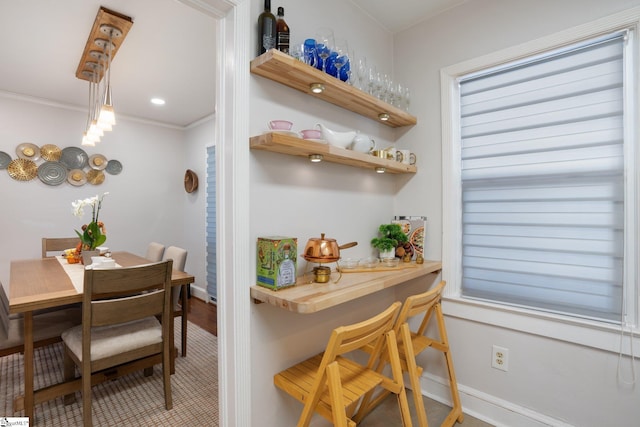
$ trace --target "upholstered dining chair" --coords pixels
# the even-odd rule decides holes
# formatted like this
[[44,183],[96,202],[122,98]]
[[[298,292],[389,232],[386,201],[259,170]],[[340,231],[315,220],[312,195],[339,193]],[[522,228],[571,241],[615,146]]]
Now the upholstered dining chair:
[[165,246],[163,244],[155,242],[151,242],[148,246],[146,253],[145,258],[153,262],[158,262],[163,260],[163,255],[165,250]]
[[[84,275],[82,325],[67,330],[62,335],[65,348],[64,357],[64,380],[73,380],[75,376],[75,365],[79,367],[81,373],[83,412],[83,426],[92,426],[91,393],[92,374],[127,363],[148,364],[162,363],[165,409],[172,409],[170,373],[170,324],[173,320],[171,312],[171,282],[172,260],[138,266],[109,269],[86,269]],[[159,314],[162,320],[156,319]]]
[[75,248],[81,240],[77,237],[59,238],[42,238],[42,259],[51,256],[48,252],[57,252],[57,256],[66,249]]
[[[61,341],[61,333],[68,329],[81,323],[81,310],[79,305],[56,310],[36,312],[33,316],[33,335],[34,348],[42,347],[48,345]],[[1,283],[0,284],[0,357],[24,351],[24,329],[23,316],[20,314],[9,314],[9,302],[7,296]]]
[[[427,419],[421,392],[420,379],[423,369],[416,364],[415,356],[429,348],[441,352],[444,357],[448,373],[450,390],[452,401],[452,408],[443,422],[440,426],[453,426],[456,422],[463,423],[464,416],[458,390],[456,377],[441,305],[442,293],[446,285],[446,281],[442,281],[436,286],[430,290],[420,294],[409,296],[405,301],[396,322],[394,329],[401,344],[399,348],[400,360],[403,371],[408,373],[413,392],[415,406],[417,413],[417,418],[421,427],[427,427]],[[377,406],[389,393],[385,389],[373,399],[373,392],[368,393],[361,404],[361,411],[367,413]],[[437,325],[438,337],[427,335],[428,326],[434,321]],[[412,318],[421,319],[418,328],[414,331],[410,331],[409,322]],[[381,358],[378,368],[379,372],[387,362],[385,359]],[[364,351],[373,352],[373,347],[367,346]]]
[[[163,256],[163,260],[173,259],[173,269],[179,271],[184,271],[187,257],[187,251],[182,248],[174,246],[168,246],[164,252]],[[187,310],[187,292],[185,292],[188,285],[180,287],[174,287],[172,291],[173,295],[173,316],[178,317],[182,316],[183,310]],[[182,356],[185,357],[187,349],[187,332],[186,328],[182,328],[181,338],[182,340]]]
[[[401,305],[397,301],[381,313],[367,320],[355,324],[334,329],[324,352],[297,364],[275,375],[274,380],[275,385],[305,405],[297,424],[298,427],[305,427],[309,425],[315,411],[338,427],[355,427],[365,414],[360,412],[352,416],[356,405],[365,394],[379,386],[397,395],[403,427],[411,426],[409,408],[400,364],[396,337],[392,327]],[[366,345],[372,345],[374,350],[366,364],[360,364],[347,355]],[[377,360],[383,355],[391,362],[391,377],[375,370]]]

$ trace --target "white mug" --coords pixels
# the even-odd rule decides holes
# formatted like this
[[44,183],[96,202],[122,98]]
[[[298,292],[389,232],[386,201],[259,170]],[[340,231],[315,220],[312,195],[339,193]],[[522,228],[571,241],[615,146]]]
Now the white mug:
[[411,165],[415,164],[417,159],[415,154],[411,152],[409,151],[411,150],[398,150],[401,154],[402,160],[401,160],[403,164]]
[[397,160],[398,158],[398,150],[394,147],[392,146],[385,149],[385,150],[388,154],[387,158],[393,160]]

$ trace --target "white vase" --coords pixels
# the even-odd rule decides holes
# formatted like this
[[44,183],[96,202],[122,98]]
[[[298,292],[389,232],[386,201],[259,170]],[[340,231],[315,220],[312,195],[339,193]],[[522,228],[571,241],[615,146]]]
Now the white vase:
[[379,255],[380,259],[384,259],[393,258],[395,257],[395,248],[392,248],[392,249],[384,251],[383,250],[379,250]]

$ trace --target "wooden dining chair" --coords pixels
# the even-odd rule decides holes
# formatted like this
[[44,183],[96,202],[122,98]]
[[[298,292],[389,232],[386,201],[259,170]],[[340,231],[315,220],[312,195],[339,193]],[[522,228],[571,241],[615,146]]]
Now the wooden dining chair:
[[148,245],[146,253],[145,258],[153,262],[158,262],[163,260],[163,256],[165,249],[164,245],[156,242],[152,242]]
[[53,255],[49,255],[49,252],[57,252],[57,256],[66,249],[76,248],[76,247],[81,240],[77,237],[59,238],[42,238],[42,258],[46,258]]
[[[396,302],[380,314],[362,322],[334,329],[324,352],[297,364],[275,375],[274,384],[304,404],[303,410],[297,424],[298,427],[308,426],[315,411],[338,427],[354,427],[365,414],[359,412],[352,416],[360,399],[369,391],[379,386],[397,395],[403,426],[411,426],[411,421],[398,353],[397,340],[392,326],[402,304]],[[374,350],[365,365],[343,356],[369,344]],[[386,376],[375,370],[377,359],[384,353],[391,364],[391,377]]]
[[[34,348],[42,347],[48,345],[56,343],[61,341],[61,334],[66,330],[81,323],[81,311],[80,306],[76,306],[58,310],[44,311],[34,313],[33,318],[33,338]],[[1,283],[0,284],[0,357],[16,353],[22,353],[24,350],[24,323],[22,314],[9,314],[9,301]]]
[[[164,260],[173,259],[173,269],[179,271],[184,271],[187,257],[187,251],[182,248],[174,246],[168,246],[164,252],[162,259]],[[173,297],[173,318],[183,316],[183,310],[187,310],[187,291],[188,285],[184,285],[180,287],[174,287],[172,291]],[[183,326],[181,334],[181,351],[182,357],[186,357],[187,347],[187,328]]]
[[[399,348],[400,360],[403,371],[408,373],[413,392],[414,402],[420,427],[426,427],[428,423],[421,393],[420,379],[423,369],[416,364],[415,356],[429,348],[439,351],[444,356],[448,373],[452,404],[452,409],[440,426],[452,426],[457,422],[462,422],[464,418],[447,334],[441,304],[442,293],[446,285],[446,281],[441,281],[437,286],[426,292],[408,297],[404,303],[395,324],[394,329],[399,338]],[[389,393],[384,390],[374,398],[374,392],[369,392],[362,402],[361,409],[364,413],[368,413],[380,403]],[[426,331],[433,320],[437,323],[438,337],[428,336]],[[410,318],[422,316],[419,326],[415,331],[411,331],[409,325]],[[381,357],[377,370],[382,370],[387,361]],[[374,348],[367,346],[364,350],[372,354]]]
[[[82,325],[65,331],[61,336],[65,345],[64,360],[64,374],[66,382],[75,378],[75,365],[79,367],[81,375],[83,410],[83,423],[85,427],[92,426],[91,393],[91,381],[93,373],[134,362],[143,365],[162,363],[165,409],[172,409],[170,373],[170,323],[173,319],[171,313],[171,282],[172,260],[138,266],[109,269],[85,269],[84,279]],[[71,396],[65,396],[65,401],[69,402]],[[161,315],[161,321],[157,320],[156,315]]]

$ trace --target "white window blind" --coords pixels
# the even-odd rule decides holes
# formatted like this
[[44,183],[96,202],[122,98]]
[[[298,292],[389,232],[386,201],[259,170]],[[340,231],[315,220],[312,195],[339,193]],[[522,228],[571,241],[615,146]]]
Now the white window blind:
[[620,322],[623,301],[624,225],[624,55],[625,33],[615,34],[460,79],[462,216],[462,296],[595,319]]

